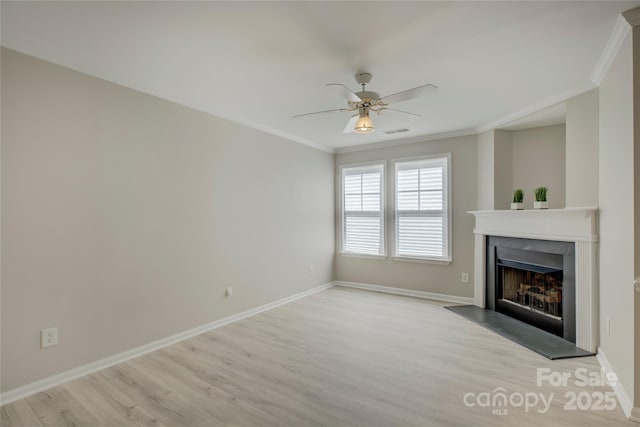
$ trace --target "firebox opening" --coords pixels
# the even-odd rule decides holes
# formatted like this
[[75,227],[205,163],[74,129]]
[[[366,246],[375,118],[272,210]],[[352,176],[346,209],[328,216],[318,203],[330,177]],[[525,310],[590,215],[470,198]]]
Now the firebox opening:
[[497,263],[501,285],[498,291],[498,299],[561,321],[563,316],[562,309],[562,290],[563,270],[555,268],[522,263],[506,260],[499,260]]
[[486,307],[558,336],[575,344],[575,247],[573,243],[567,242],[526,239],[497,236],[488,236],[487,243]]

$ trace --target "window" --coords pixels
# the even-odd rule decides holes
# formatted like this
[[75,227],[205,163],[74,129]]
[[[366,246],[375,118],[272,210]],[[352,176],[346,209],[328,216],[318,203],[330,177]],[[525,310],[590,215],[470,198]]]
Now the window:
[[384,165],[380,164],[362,166],[342,167],[342,252],[348,254],[384,255],[384,224],[383,191]]
[[447,261],[451,261],[449,235],[450,218],[449,199],[449,171],[450,155],[425,159],[399,162],[395,162],[395,256],[400,257]]

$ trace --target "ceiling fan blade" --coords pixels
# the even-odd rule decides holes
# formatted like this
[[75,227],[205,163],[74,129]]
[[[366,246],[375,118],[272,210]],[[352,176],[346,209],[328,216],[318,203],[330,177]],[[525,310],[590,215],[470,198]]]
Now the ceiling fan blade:
[[359,118],[359,114],[355,114],[351,118],[347,123],[342,133],[345,134],[351,133],[354,131],[355,125]]
[[383,97],[381,99],[384,103],[389,104],[397,103],[412,99],[422,95],[436,91],[438,87],[432,84],[427,84],[422,86],[421,86],[410,89]]
[[330,83],[325,86],[330,86],[334,87],[339,90],[340,95],[346,99],[346,100],[354,102],[361,102],[361,98],[358,95],[343,84],[337,83]]
[[340,112],[351,111],[348,109],[331,109],[333,110],[329,110],[314,112],[302,114],[292,116],[292,118],[296,118],[306,116],[320,114],[336,112]]
[[409,115],[418,118],[422,117],[422,115],[398,109],[385,107],[385,108],[381,110],[378,114],[383,115],[389,115],[384,113],[390,111]]

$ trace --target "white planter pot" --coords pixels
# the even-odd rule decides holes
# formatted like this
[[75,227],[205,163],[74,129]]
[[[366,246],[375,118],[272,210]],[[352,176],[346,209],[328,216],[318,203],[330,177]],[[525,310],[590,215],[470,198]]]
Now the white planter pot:
[[524,203],[511,203],[511,210],[523,210],[524,208]]
[[535,201],[534,204],[534,209],[548,209],[548,204],[545,200],[545,202],[541,202]]

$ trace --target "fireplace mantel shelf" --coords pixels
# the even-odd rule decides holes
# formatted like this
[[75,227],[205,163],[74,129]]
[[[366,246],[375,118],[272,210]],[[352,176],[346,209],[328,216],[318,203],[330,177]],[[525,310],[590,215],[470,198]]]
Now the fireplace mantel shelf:
[[594,207],[573,207],[575,208],[535,210],[488,210],[467,212],[475,217],[475,236],[474,301],[478,307],[485,307],[485,286],[486,236],[497,236],[571,242],[575,242],[576,259],[576,346],[594,352],[597,344],[597,325],[596,321],[597,305],[597,280],[596,257],[598,209]]
[[579,213],[583,213],[587,215],[598,211],[598,207],[567,207],[569,208],[557,209],[532,209],[510,210],[486,210],[468,211],[469,214],[473,214],[475,216],[482,216],[501,215],[505,216],[516,215],[531,214],[529,213],[540,215],[554,215],[558,214],[563,215],[574,215]]
[[494,210],[472,211],[468,212],[476,217],[476,223],[474,231],[475,234],[554,240],[575,242],[580,241],[597,242],[597,215],[598,209],[594,207],[575,207],[577,208],[553,209],[509,210]]

